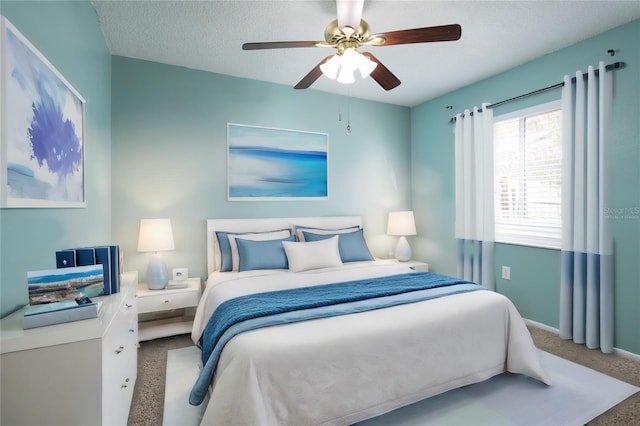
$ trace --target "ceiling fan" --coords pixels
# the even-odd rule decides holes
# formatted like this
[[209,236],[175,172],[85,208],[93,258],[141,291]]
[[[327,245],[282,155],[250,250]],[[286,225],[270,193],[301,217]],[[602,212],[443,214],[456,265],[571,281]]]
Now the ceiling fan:
[[405,44],[450,41],[458,40],[461,36],[461,26],[457,24],[419,28],[372,34],[368,23],[361,19],[364,0],[336,0],[337,10],[337,19],[329,23],[325,29],[325,41],[287,41],[246,43],[242,45],[243,50],[254,50],[288,48],[321,47],[332,47],[337,49],[337,53],[327,56],[296,84],[295,89],[305,89],[311,86],[322,74],[343,84],[349,84],[355,82],[354,73],[358,69],[363,79],[370,75],[384,90],[390,90],[401,84],[400,80],[371,53],[367,52],[361,53],[356,50],[361,46],[370,46],[379,47]]

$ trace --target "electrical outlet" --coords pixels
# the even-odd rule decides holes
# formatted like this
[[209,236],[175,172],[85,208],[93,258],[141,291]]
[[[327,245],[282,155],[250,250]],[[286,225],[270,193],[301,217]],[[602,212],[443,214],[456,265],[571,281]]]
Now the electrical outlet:
[[510,280],[511,272],[511,268],[508,266],[502,266],[502,278],[506,280]]

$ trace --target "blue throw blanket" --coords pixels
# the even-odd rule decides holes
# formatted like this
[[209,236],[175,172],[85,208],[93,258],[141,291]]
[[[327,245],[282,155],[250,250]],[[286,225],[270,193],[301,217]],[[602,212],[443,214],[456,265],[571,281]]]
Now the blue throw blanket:
[[412,273],[367,279],[246,295],[225,301],[213,313],[198,343],[202,350],[203,369],[191,392],[189,402],[193,405],[200,405],[205,397],[223,347],[232,337],[242,332],[269,326],[366,311],[426,300],[443,296],[483,289],[479,285],[447,276],[427,272],[425,273]]

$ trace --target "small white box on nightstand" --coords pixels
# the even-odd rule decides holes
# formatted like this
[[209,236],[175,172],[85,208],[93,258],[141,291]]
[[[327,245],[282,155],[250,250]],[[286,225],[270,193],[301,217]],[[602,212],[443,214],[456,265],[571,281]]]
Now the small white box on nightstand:
[[171,281],[183,281],[187,280],[188,276],[188,268],[175,268],[172,270],[173,280]]

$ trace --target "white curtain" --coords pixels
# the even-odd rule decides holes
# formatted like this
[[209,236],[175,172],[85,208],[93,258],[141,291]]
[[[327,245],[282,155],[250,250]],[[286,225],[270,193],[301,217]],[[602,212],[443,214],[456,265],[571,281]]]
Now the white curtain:
[[493,157],[493,114],[486,104],[482,104],[481,111],[475,106],[472,115],[468,109],[456,116],[455,135],[455,179],[456,201],[455,232],[458,248],[458,277],[480,284],[491,290],[495,290],[494,257],[494,228]]
[[613,301],[614,285],[613,262],[613,243],[605,210],[609,185],[607,181],[607,133],[612,93],[612,73],[607,72],[602,61],[597,74],[590,65],[585,81],[582,71],[577,71],[574,84],[569,76],[565,76],[562,92],[563,138],[562,234],[560,312],[560,336],[591,348],[600,348],[603,353],[613,352]]

